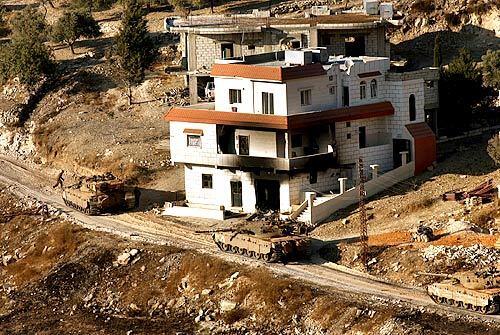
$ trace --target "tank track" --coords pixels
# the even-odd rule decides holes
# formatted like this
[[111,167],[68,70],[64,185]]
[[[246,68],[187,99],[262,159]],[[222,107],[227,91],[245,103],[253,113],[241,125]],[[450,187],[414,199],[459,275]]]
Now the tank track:
[[247,249],[240,248],[236,246],[233,246],[219,242],[216,242],[216,244],[222,252],[223,251],[229,253],[237,254],[251,258],[257,259],[258,260],[262,260],[268,263],[273,263],[278,261],[283,260],[284,256],[283,253],[273,249],[270,253],[266,254],[257,253],[252,251],[248,251]]
[[442,305],[446,305],[476,312],[483,314],[496,314],[500,312],[500,302],[493,302],[486,306],[475,306],[471,304],[464,304],[463,301],[457,301],[443,297],[441,297],[434,295],[430,295],[431,299],[435,302]]
[[100,213],[100,211],[98,210],[87,207],[88,208],[84,208],[68,200],[63,198],[65,205],[78,211],[88,215],[99,215]]

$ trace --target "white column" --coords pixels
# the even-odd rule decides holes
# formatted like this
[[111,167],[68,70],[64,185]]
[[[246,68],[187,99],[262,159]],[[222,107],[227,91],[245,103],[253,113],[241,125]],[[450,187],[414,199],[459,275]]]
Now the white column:
[[408,156],[409,152],[407,151],[403,151],[401,152],[400,153],[401,157],[402,165],[406,165],[408,161]]
[[346,186],[347,178],[338,178],[338,179],[340,186],[340,194],[343,194],[346,190]]
[[372,164],[374,165],[370,165],[370,167],[372,170],[372,179],[376,179],[378,176],[379,169],[379,165],[377,164]]

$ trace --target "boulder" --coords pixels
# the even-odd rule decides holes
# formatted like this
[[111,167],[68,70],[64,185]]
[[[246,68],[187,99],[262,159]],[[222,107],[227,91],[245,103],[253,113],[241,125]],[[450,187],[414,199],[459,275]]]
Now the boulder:
[[226,312],[231,311],[235,309],[237,305],[238,304],[232,301],[226,300],[221,300],[219,304],[220,305],[220,309],[222,312]]

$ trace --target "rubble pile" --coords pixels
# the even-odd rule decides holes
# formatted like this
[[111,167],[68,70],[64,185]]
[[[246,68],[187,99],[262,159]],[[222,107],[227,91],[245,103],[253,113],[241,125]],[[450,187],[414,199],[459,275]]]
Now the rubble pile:
[[436,246],[432,245],[422,250],[422,258],[427,262],[440,261],[444,261],[451,264],[454,261],[459,261],[469,265],[489,267],[490,266],[496,266],[500,261],[500,250],[490,248],[477,244],[469,247],[455,246]]
[[165,104],[169,106],[185,106],[189,105],[189,89],[184,87],[174,87],[169,91],[165,94],[164,101]]
[[323,0],[306,0],[304,1],[289,1],[278,5],[271,8],[271,15],[280,15],[292,13],[303,12],[310,9],[313,6],[329,5],[329,1]]

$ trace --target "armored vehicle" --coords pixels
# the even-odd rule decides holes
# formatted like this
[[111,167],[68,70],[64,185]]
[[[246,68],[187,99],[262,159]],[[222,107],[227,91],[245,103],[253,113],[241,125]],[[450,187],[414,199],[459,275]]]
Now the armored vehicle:
[[310,240],[307,236],[295,235],[282,228],[269,225],[258,225],[254,224],[239,228],[235,228],[223,229],[212,231],[212,237],[217,246],[223,251],[230,252],[254,258],[268,262],[286,261],[294,258],[307,257],[310,253]]
[[81,178],[78,183],[72,185],[64,188],[62,198],[67,206],[74,208],[86,214],[93,215],[97,215],[105,212],[109,212],[134,208],[136,204],[136,193],[133,188],[126,186],[124,182],[118,179],[110,173],[107,174]]
[[435,240],[435,237],[432,228],[428,227],[424,225],[420,225],[417,229],[416,232],[412,233],[412,240],[415,242],[427,242]]
[[439,277],[446,278],[443,282],[431,284],[427,288],[427,292],[434,301],[440,304],[444,304],[474,311],[484,314],[497,314],[500,310],[500,272],[497,268],[492,270],[483,272],[460,272],[452,275],[425,273],[421,274]]

